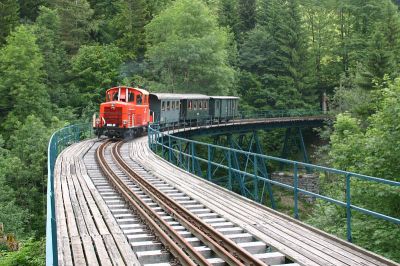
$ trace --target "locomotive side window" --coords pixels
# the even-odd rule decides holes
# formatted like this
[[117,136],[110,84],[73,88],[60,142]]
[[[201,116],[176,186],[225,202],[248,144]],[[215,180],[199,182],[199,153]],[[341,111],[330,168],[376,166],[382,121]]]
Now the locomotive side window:
[[129,102],[133,102],[134,100],[134,94],[131,92],[129,92],[128,95],[128,100]]

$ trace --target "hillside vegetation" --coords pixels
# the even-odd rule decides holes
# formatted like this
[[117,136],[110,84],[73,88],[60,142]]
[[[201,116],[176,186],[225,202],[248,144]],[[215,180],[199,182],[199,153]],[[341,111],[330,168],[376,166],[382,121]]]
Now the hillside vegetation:
[[[107,88],[120,84],[139,84],[152,91],[237,95],[241,97],[241,108],[253,111],[302,108],[318,109],[324,93],[330,98],[329,106],[338,116],[333,125],[329,125],[320,133],[327,145],[319,147],[315,162],[393,180],[400,181],[398,158],[400,154],[400,82],[399,78],[400,60],[400,17],[397,1],[384,0],[122,0],[0,0],[0,219],[8,233],[14,233],[24,246],[19,253],[0,252],[0,265],[37,265],[43,263],[46,203],[46,150],[49,138],[54,130],[71,123],[84,122],[96,112]],[[356,243],[399,262],[400,228],[356,216],[354,239]],[[356,200],[365,200],[368,207],[381,209],[387,214],[400,217],[400,191],[387,188],[373,187],[367,189],[361,188],[355,192]],[[314,225],[341,236],[345,229],[345,214],[343,210],[319,202],[308,220]],[[339,194],[338,187],[332,185],[325,188]],[[31,252],[39,256],[24,256]]]

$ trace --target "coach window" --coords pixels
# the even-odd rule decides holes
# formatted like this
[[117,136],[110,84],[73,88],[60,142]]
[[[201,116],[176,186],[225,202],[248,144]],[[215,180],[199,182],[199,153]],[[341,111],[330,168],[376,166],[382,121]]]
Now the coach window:
[[201,99],[198,103],[198,107],[201,111],[202,107],[202,103]]
[[188,102],[188,109],[192,109],[192,102],[190,99]]
[[196,110],[197,110],[197,101],[195,101],[197,100],[193,101],[193,109]]
[[165,111],[165,101],[162,101],[161,104],[161,111]]
[[171,110],[175,110],[175,101],[172,101],[171,104]]
[[165,106],[167,106],[167,110],[170,110],[170,101],[167,101],[167,105]]
[[203,103],[204,110],[205,109],[209,108],[208,107],[206,99]]

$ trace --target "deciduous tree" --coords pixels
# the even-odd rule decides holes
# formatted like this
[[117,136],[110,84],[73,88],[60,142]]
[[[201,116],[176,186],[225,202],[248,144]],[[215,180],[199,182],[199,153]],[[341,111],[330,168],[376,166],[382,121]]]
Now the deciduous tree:
[[2,127],[8,131],[6,135],[11,134],[18,125],[18,123],[24,121],[28,115],[34,115],[44,121],[50,121],[51,115],[51,107],[46,89],[43,83],[44,74],[43,67],[43,58],[36,42],[36,38],[31,28],[21,25],[7,38],[7,44],[0,52],[0,91],[3,96],[0,103],[1,108],[9,110],[2,119],[6,118]]
[[227,34],[223,29],[218,26],[216,18],[202,1],[198,0],[191,1],[187,0],[178,0],[174,4],[152,20],[146,27],[147,38],[149,45],[147,56],[152,78],[161,85],[164,90],[175,92],[198,92],[211,94],[217,94],[222,93],[232,86],[234,75],[234,71],[227,63],[228,58],[227,53]]

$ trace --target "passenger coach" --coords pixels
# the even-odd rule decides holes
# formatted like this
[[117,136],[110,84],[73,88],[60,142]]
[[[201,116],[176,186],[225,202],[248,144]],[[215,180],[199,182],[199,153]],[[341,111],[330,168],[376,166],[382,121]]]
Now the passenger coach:
[[118,86],[107,90],[105,102],[101,103],[100,108],[99,117],[93,116],[93,128],[98,136],[105,135],[109,137],[132,137],[140,134],[147,129],[149,122],[155,122],[166,125],[173,125],[181,123],[188,124],[197,124],[212,121],[228,121],[236,116],[238,109],[238,104],[239,98],[231,96],[209,96],[201,94],[150,93],[143,89],[124,86]]

